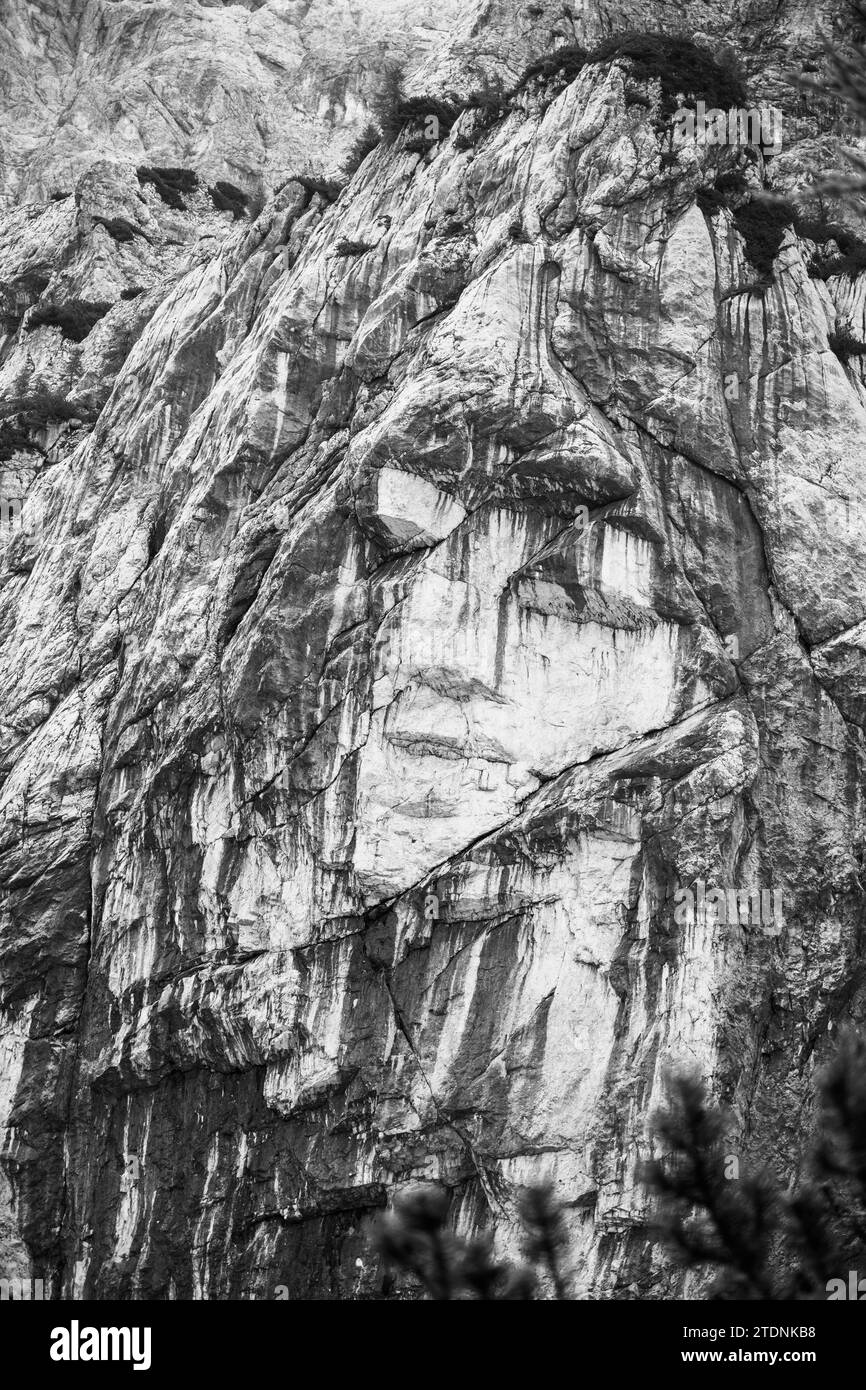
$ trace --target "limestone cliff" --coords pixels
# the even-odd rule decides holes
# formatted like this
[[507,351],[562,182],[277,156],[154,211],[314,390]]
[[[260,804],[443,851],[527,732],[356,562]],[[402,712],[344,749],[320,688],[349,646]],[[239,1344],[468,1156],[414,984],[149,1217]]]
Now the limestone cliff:
[[[661,1297],[681,1287],[649,1234],[647,1197],[634,1175],[668,1065],[695,1064],[739,1118],[742,1152],[793,1169],[808,1123],[812,1077],[841,1019],[863,1017],[863,775],[866,675],[864,277],[839,257],[839,236],[862,248],[857,212],[836,208],[822,232],[807,183],[828,166],[841,111],[798,90],[791,64],[820,69],[819,11],[798,3],[694,10],[708,52],[742,59],[751,103],[776,103],[785,119],[781,153],[673,139],[668,85],[625,56],[552,61],[521,83],[526,65],[558,43],[592,45],[615,28],[675,28],[665,5],[556,10],[500,2],[482,6],[418,75],[415,94],[463,93],[433,140],[418,120],[370,153],[343,189],[289,179],[257,216],[217,205],[207,188],[222,170],[141,136],[149,166],[188,166],[200,176],[170,204],[124,150],[91,160],[64,197],[11,209],[0,234],[4,335],[0,341],[1,466],[25,496],[30,525],[4,537],[0,631],[0,975],[5,1268],[36,1271],[66,1295],[145,1297],[372,1296],[382,1288],[369,1220],[397,1188],[425,1176],[446,1182],[459,1227],[492,1229],[503,1252],[516,1250],[515,1192],[547,1176],[567,1205],[580,1295]],[[784,914],[772,927],[675,912],[677,890],[698,883],[777,891]],[[179,7],[185,24],[269,25],[298,6]],[[471,93],[498,76],[508,96],[481,105]],[[189,98],[201,151],[207,103]],[[51,141],[27,165],[51,167]]]
[[249,189],[269,191],[309,163],[319,169],[337,166],[388,63],[403,62],[412,68],[450,29],[459,8],[455,0],[430,5],[421,0],[253,0],[225,5],[216,0],[5,0],[0,8],[0,199],[37,201],[57,192],[69,193],[94,159],[108,156],[138,163],[190,167],[209,179],[228,179]]

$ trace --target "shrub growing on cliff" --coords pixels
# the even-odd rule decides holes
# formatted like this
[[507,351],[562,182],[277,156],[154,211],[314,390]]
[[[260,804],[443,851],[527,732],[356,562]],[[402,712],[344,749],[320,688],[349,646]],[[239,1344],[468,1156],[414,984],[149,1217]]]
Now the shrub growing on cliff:
[[306,174],[293,175],[294,180],[310,194],[317,194],[327,202],[332,203],[336,201],[342,189],[342,185],[337,181]]
[[530,84],[536,82],[547,84],[551,83],[561,88],[566,86],[580,74],[588,59],[587,50],[578,44],[561,46],[544,55],[527,66],[512,89],[510,95],[516,95]]
[[[557,92],[572,82],[588,64],[609,63],[619,59],[627,60],[633,81],[640,83],[656,80],[660,83],[662,116],[670,118],[684,99],[704,100],[708,107],[726,108],[743,105],[747,99],[745,83],[734,60],[719,56],[684,34],[664,34],[648,31],[626,31],[610,36],[589,52],[579,44],[560,46],[528,65],[508,95],[514,96],[532,83],[541,83]],[[628,103],[647,105],[645,97],[631,85],[628,92]]]
[[84,340],[98,321],[107,313],[111,306],[107,301],[93,304],[74,303],[65,305],[49,304],[38,304],[32,311],[27,321],[27,328],[29,332],[41,326],[52,326],[60,328],[63,337],[75,342],[80,342]]
[[729,207],[735,202],[743,198],[748,190],[747,180],[742,170],[734,169],[719,174],[712,185],[699,189],[696,195],[696,202],[703,211],[711,215],[717,212],[723,207]]
[[149,184],[153,186],[163,202],[177,211],[186,211],[186,206],[181,195],[194,192],[199,183],[198,176],[192,171],[174,167],[140,166],[137,170],[138,181],[142,186]]
[[509,98],[516,89],[507,92],[501,79],[486,77],[463,98],[453,92],[437,95],[408,96],[405,91],[403,67],[395,65],[387,69],[381,88],[371,104],[372,114],[386,144],[393,143],[408,124],[427,127],[432,121],[436,136],[417,134],[407,142],[407,148],[422,152],[429,148],[432,141],[449,132],[460,114],[468,109],[479,112],[489,119],[499,117],[507,111]]
[[731,1176],[724,1112],[708,1103],[702,1084],[689,1076],[673,1080],[671,1108],[656,1117],[656,1130],[668,1155],[647,1167],[644,1177],[662,1200],[660,1231],[688,1268],[717,1275],[710,1296],[755,1299],[811,1299],[833,1297],[833,1281],[845,1279],[849,1269],[866,1267],[866,1043],[850,1033],[820,1079],[821,1139],[806,1163],[809,1176],[792,1190],[785,1190],[775,1177],[765,1172],[742,1179]]
[[93,217],[94,224],[103,226],[109,235],[115,242],[120,244],[132,242],[137,237],[144,237],[143,231],[123,217],[106,218],[97,215]]
[[351,179],[368,155],[380,144],[382,137],[381,132],[372,122],[368,122],[352,144],[347,154],[342,167],[342,172],[347,179]]
[[[836,242],[841,254],[833,256],[822,262],[819,261],[816,267],[820,278],[827,279],[832,276],[847,275],[853,279],[866,267],[866,245],[843,229],[834,226],[832,237]],[[799,225],[797,231],[803,235],[810,235]]]
[[457,112],[468,111],[475,113],[476,119],[469,129],[464,129],[455,138],[455,147],[464,149],[472,147],[483,133],[489,129],[512,109],[511,98],[514,89],[507,90],[502,79],[484,75],[480,81],[458,105]]
[[[798,236],[814,241],[818,247],[834,241],[840,254],[817,254],[810,266],[810,274],[815,278],[827,279],[832,276],[846,274],[854,278],[866,267],[866,243],[840,223],[799,214],[794,205],[786,200],[775,198],[771,204],[757,200],[735,213],[736,225],[747,239],[747,249],[760,255],[762,241],[769,256],[772,252],[770,267],[781,243],[785,229],[791,223]],[[749,259],[758,266],[751,253]]]
[[33,446],[31,442],[31,433],[20,420],[0,418],[0,463],[7,462],[20,452],[32,450]]
[[796,208],[788,201],[780,198],[770,199],[756,198],[738,207],[734,213],[734,223],[746,242],[746,255],[753,268],[767,276],[772,276],[775,258],[781,246],[786,229],[795,223],[797,215]]
[[46,382],[39,373],[32,375],[23,369],[4,396],[0,409],[0,434],[5,442],[13,432],[18,439],[24,431],[30,440],[30,432],[41,428],[51,420],[73,420],[82,418],[83,410],[81,405],[72,406],[67,403],[65,394]]
[[679,106],[682,98],[703,99],[708,107],[725,109],[744,105],[747,100],[745,83],[733,59],[718,56],[685,35],[632,31],[607,38],[588,55],[587,62],[596,63],[627,59],[634,78],[644,82],[656,79],[660,82],[663,114],[670,117]]
[[363,254],[372,249],[372,244],[363,241],[341,238],[337,243],[334,249],[334,255],[339,258],[348,257],[352,257]]
[[213,186],[208,188],[208,193],[215,208],[220,211],[231,211],[234,220],[239,220],[245,216],[250,202],[249,196],[230,182],[219,180]]
[[841,324],[836,331],[828,333],[828,344],[839,360],[846,366],[851,357],[857,357],[866,355],[866,344],[857,339],[849,324]]
[[403,98],[398,108],[402,126],[408,123],[415,122],[426,124],[432,120],[436,123],[437,134],[447,133],[462,110],[468,107],[469,102],[463,103],[452,93],[445,97],[423,95]]
[[405,69],[402,64],[390,64],[385,68],[380,86],[371,103],[371,110],[374,122],[381,133],[381,137],[386,144],[393,143],[399,134],[403,124],[401,105],[405,98],[404,87]]

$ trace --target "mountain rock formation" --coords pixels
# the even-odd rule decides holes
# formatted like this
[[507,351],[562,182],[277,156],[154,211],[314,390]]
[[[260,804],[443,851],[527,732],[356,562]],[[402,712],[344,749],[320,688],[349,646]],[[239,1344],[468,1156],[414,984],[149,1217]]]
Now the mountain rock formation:
[[220,0],[21,0],[5,0],[0,11],[0,100],[4,112],[0,137],[0,196],[38,202],[57,192],[69,193],[94,160],[108,156],[130,162],[192,168],[208,179],[227,179],[257,192],[270,191],[309,163],[336,167],[388,63],[421,61],[427,49],[449,32],[459,7],[451,0],[431,6],[417,0],[257,0],[223,5]]
[[[290,109],[336,98],[314,65],[299,92],[290,73],[317,7],[45,4],[46,94],[63,104],[71,44],[54,12],[86,11],[92,89],[72,98],[70,134],[49,133],[14,97],[34,61],[23,5],[12,4],[11,125],[3,133],[10,206],[0,230],[0,484],[25,500],[26,525],[4,533],[0,577],[0,1111],[3,1126],[0,1263],[74,1297],[193,1298],[378,1296],[384,1274],[370,1244],[371,1220],[399,1188],[427,1177],[446,1183],[460,1229],[490,1229],[506,1255],[519,1249],[516,1191],[546,1177],[567,1206],[575,1290],[587,1297],[665,1297],[683,1286],[650,1234],[648,1198],[635,1173],[670,1065],[695,1065],[736,1114],[744,1163],[768,1159],[791,1172],[808,1129],[814,1073],[843,1018],[862,1018],[866,628],[866,388],[862,217],[808,187],[836,158],[842,111],[797,87],[793,69],[820,70],[822,11],[800,4],[694,8],[710,99],[739,57],[752,103],[783,111],[783,150],[703,145],[671,134],[676,74],[626,55],[576,56],[620,28],[676,30],[670,7],[482,5],[417,72],[413,94],[461,97],[433,140],[419,118],[373,150],[343,187],[290,177],[262,207],[212,196],[217,178],[252,198],[292,141]],[[218,158],[209,98],[184,42],[217,63],[243,33],[260,57],[232,74],[270,110],[270,134],[248,146],[249,121],[233,114]],[[676,890],[772,887],[784,907],[772,924],[676,913]],[[138,73],[124,115],[108,113],[121,29]],[[151,57],[173,95],[171,134],[148,76]],[[446,18],[418,3],[399,13],[426,32]],[[481,105],[472,92],[498,78],[508,95]],[[171,31],[178,68],[161,64],[159,37]],[[77,177],[54,189],[60,159]]]

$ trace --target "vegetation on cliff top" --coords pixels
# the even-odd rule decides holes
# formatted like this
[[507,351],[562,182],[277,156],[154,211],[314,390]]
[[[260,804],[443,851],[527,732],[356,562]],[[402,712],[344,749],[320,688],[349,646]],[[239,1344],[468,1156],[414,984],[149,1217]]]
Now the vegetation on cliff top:
[[626,60],[636,82],[659,81],[661,94],[661,113],[667,120],[684,98],[704,99],[709,107],[734,107],[746,101],[746,86],[733,59],[717,56],[685,35],[668,35],[651,32],[629,31],[610,37],[591,51],[577,44],[559,46],[530,63],[510,89],[490,78],[462,98],[451,92],[441,95],[406,96],[404,68],[391,65],[372,104],[372,115],[385,143],[391,143],[413,122],[436,120],[437,135],[450,130],[460,113],[468,110],[485,113],[488,118],[499,118],[513,108],[514,99],[531,87],[544,88],[551,97],[571,83],[587,65]]

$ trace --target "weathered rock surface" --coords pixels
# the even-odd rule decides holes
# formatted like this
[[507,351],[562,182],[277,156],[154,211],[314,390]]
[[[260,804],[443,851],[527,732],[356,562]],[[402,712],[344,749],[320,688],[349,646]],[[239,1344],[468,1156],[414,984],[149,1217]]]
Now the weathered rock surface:
[[270,191],[313,163],[318,168],[337,167],[389,62],[418,63],[429,47],[448,34],[460,6],[453,0],[431,6],[420,0],[257,0],[224,5],[191,0],[5,0],[0,15],[0,99],[4,108],[0,141],[0,194],[11,200],[39,201],[56,192],[69,193],[96,157],[195,169],[209,179],[228,179],[250,191]]
[[[841,316],[864,339],[863,278],[809,276],[815,245],[789,229],[762,284],[730,205],[703,212],[696,194],[734,166],[755,190],[774,168],[737,150],[670,146],[654,92],[616,61],[588,65],[562,89],[528,86],[501,117],[466,112],[426,153],[409,131],[371,153],[337,201],[291,180],[252,222],[215,209],[202,188],[175,212],[123,162],[96,163],[62,202],[14,211],[0,240],[6,335],[0,347],[0,392],[17,431],[5,453],[38,524],[6,545],[0,637],[0,960],[6,1260],[79,1297],[201,1297],[374,1295],[381,1287],[368,1221],[397,1186],[428,1176],[449,1184],[456,1223],[491,1228],[504,1252],[516,1250],[515,1192],[546,1175],[569,1206],[576,1286],[585,1296],[662,1296],[680,1286],[647,1232],[647,1199],[634,1174],[669,1064],[696,1064],[740,1119],[742,1154],[792,1165],[804,1138],[814,1070],[842,1018],[862,1016],[866,398],[859,359],[843,362],[827,340]],[[696,881],[780,891],[783,929],[674,918],[674,891]],[[783,5],[760,17],[759,31],[816,48],[814,10]],[[800,111],[775,190],[795,195],[798,142],[816,139],[819,123]],[[79,340],[32,318],[51,307],[99,316]],[[476,15],[476,51],[494,55],[511,8]],[[459,34],[439,61],[446,78],[472,36]],[[766,79],[776,100],[784,72],[773,48]]]

